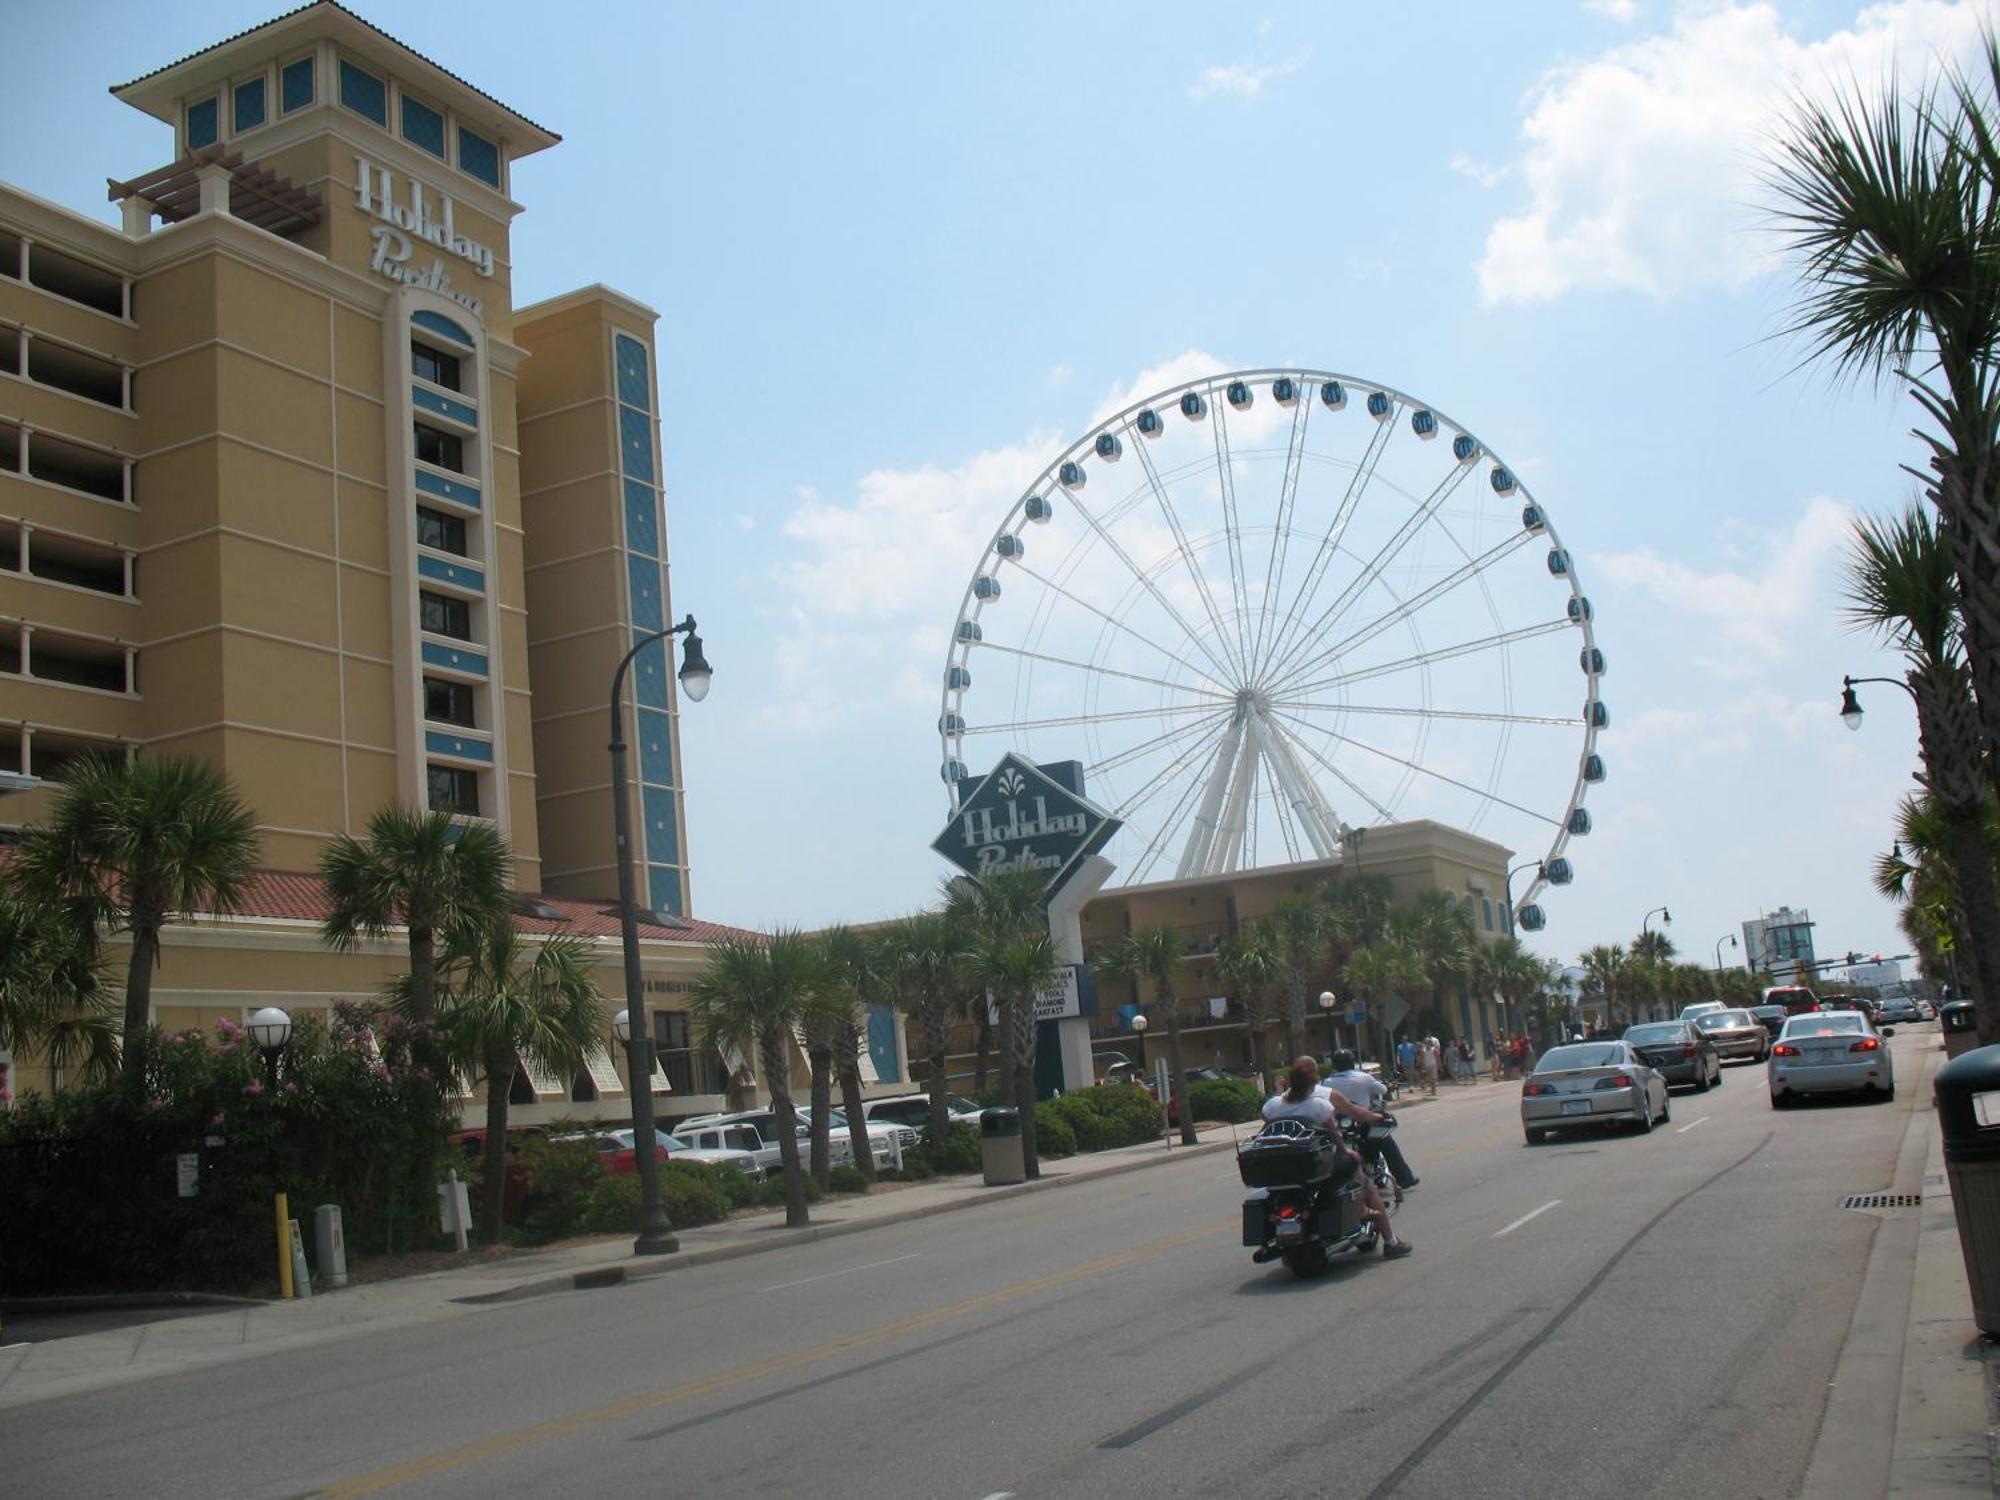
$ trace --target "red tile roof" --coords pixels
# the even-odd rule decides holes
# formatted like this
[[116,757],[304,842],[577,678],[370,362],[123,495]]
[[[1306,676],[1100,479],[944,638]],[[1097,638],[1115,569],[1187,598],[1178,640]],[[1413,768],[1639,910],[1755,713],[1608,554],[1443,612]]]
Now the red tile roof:
[[[317,874],[260,868],[246,890],[235,916],[319,923],[326,917],[329,904],[324,884]],[[529,934],[565,934],[587,937],[617,937],[621,931],[615,901],[589,901],[538,893],[516,893],[515,926]],[[710,945],[732,938],[760,936],[745,929],[687,918],[682,926],[666,927],[642,920],[637,929],[642,940]],[[519,908],[529,902],[559,914],[552,919],[525,913]]]

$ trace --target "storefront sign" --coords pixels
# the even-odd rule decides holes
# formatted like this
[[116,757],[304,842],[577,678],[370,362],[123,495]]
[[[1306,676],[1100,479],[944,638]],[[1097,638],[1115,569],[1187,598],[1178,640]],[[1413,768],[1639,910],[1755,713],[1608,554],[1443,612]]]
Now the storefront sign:
[[[1079,1017],[1082,1013],[1082,965],[1066,965],[1050,986],[1038,992],[1034,999],[1033,1019],[1038,1022]],[[998,1025],[1000,1021],[999,1006],[989,994],[988,1001],[989,1024]]]
[[434,256],[427,265],[418,265],[413,258],[418,244],[429,244],[467,261],[484,277],[493,276],[496,260],[493,249],[460,232],[455,225],[455,203],[451,197],[408,178],[402,202],[396,201],[396,174],[357,155],[356,207],[382,221],[371,229],[374,248],[370,269],[388,279],[435,292],[479,315],[484,301],[455,289],[443,262]]
[[1034,765],[1010,751],[994,770],[966,793],[951,824],[933,841],[932,848],[974,877],[1007,869],[1028,869],[1043,873],[1050,895],[1061,887],[1084,859],[1100,851],[1123,824],[1089,801],[1070,792]]

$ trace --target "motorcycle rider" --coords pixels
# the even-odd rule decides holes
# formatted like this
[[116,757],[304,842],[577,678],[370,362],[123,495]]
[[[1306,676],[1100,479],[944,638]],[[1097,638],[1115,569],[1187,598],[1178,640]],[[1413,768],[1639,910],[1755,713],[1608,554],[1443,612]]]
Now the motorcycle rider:
[[[1339,1093],[1351,1103],[1378,1111],[1388,1094],[1387,1086],[1372,1074],[1360,1069],[1356,1055],[1351,1049],[1337,1048],[1330,1057],[1331,1072],[1319,1086],[1321,1091]],[[1365,1142],[1361,1151],[1365,1160],[1378,1153],[1384,1158],[1395,1181],[1406,1192],[1418,1185],[1420,1180],[1410,1168],[1394,1135],[1381,1142]]]
[[[1289,1067],[1286,1090],[1269,1098],[1262,1108],[1263,1120],[1296,1119],[1339,1138],[1333,1122],[1338,1115],[1371,1124],[1381,1121],[1380,1113],[1351,1102],[1344,1095],[1319,1090],[1317,1063],[1311,1056],[1300,1056]],[[1363,1176],[1361,1186],[1362,1216],[1373,1223],[1385,1260],[1407,1256],[1414,1247],[1395,1236],[1391,1220],[1374,1186]],[[1359,1171],[1360,1157],[1343,1145],[1337,1147],[1347,1170],[1336,1175],[1343,1179]]]

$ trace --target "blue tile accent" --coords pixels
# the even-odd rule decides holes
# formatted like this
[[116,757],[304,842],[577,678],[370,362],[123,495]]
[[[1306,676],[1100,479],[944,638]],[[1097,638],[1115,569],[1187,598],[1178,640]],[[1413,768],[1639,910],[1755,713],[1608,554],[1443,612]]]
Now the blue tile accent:
[[460,588],[485,593],[485,582],[482,570],[467,565],[451,563],[426,554],[418,554],[417,571],[421,577],[448,583]]
[[896,1043],[895,1019],[893,1009],[885,1005],[871,1005],[868,1010],[867,1029],[867,1043],[871,1061],[880,1080],[885,1083],[901,1081]]
[[280,80],[281,109],[285,114],[307,106],[314,101],[316,86],[314,58],[308,56],[286,64],[281,71]]
[[445,156],[445,123],[442,114],[420,101],[405,95],[401,101],[401,127],[403,138],[441,159]]
[[660,865],[648,865],[648,903],[651,910],[668,915],[685,916],[682,907],[680,873],[676,868]]
[[672,745],[669,715],[653,710],[641,710],[636,718],[642,781],[662,785],[673,785]]
[[[667,671],[669,643],[662,639],[643,649],[634,657],[631,670],[634,678],[636,700],[642,706],[665,710],[668,706]],[[649,632],[643,630],[634,630],[635,641]]]
[[659,556],[657,492],[649,485],[641,481],[627,479],[624,483],[625,505],[625,540],[627,550],[655,557]]
[[643,631],[663,629],[664,619],[660,566],[655,560],[636,555],[627,555],[631,608],[631,623]]
[[640,341],[626,334],[620,333],[614,336],[614,343],[618,398],[623,403],[647,411],[651,411],[649,364],[646,348]]
[[458,134],[458,164],[462,170],[496,189],[500,187],[500,158],[498,145],[461,125]]
[[342,105],[379,125],[387,127],[387,88],[382,79],[343,59],[339,63],[339,98]]
[[267,118],[265,79],[258,77],[237,85],[233,91],[232,106],[233,131],[239,133],[261,126]]
[[186,119],[186,136],[188,149],[193,150],[215,144],[219,133],[219,103],[217,97],[210,97],[188,105]]
[[454,341],[468,348],[474,348],[474,339],[464,328],[441,314],[425,309],[420,309],[411,313],[412,323]]
[[494,755],[490,741],[439,730],[427,730],[426,745],[429,753],[456,757],[491,764]]
[[419,469],[414,471],[414,483],[417,490],[427,495],[439,497],[476,511],[481,507],[480,493],[476,486],[460,481],[451,480],[427,470]]
[[487,658],[483,652],[463,647],[454,647],[431,641],[421,642],[421,660],[427,665],[483,677],[488,675]]
[[621,405],[619,412],[622,472],[627,476],[651,482],[654,478],[652,439],[652,424],[646,413]]
[[417,408],[441,415],[468,426],[476,427],[478,423],[478,414],[475,408],[466,403],[446,397],[424,387],[412,385],[412,401]]
[[644,834],[646,855],[649,862],[678,863],[678,835],[675,794],[666,788],[642,787],[642,805],[645,828]]

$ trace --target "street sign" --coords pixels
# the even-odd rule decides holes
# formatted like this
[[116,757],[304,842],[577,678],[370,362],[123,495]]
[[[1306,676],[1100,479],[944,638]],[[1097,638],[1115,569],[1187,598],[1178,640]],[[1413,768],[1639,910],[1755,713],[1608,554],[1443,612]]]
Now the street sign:
[[1408,1003],[1394,996],[1380,1001],[1381,1021],[1384,1027],[1392,1032],[1401,1025],[1409,1011]]
[[1367,1005],[1364,1000],[1351,999],[1345,1014],[1345,1020],[1348,1025],[1358,1027],[1366,1022],[1368,1014]]
[[965,792],[953,820],[932,843],[932,848],[973,877],[1003,869],[1030,869],[1043,873],[1050,895],[1061,888],[1084,860],[1100,851],[1123,824],[1087,799],[1074,794],[1023,757],[1009,751],[989,774]]

